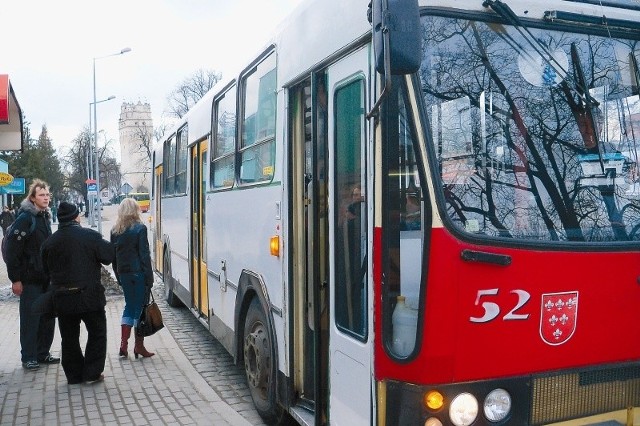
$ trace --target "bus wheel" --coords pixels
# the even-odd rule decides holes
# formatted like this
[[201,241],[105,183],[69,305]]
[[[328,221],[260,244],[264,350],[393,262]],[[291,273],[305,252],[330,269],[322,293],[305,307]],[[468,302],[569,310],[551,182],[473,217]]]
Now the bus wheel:
[[272,343],[268,329],[266,318],[258,299],[254,298],[249,308],[245,322],[243,341],[244,364],[248,385],[255,405],[258,412],[267,423],[276,423],[282,418],[282,412],[276,401],[275,387],[276,367],[272,354]]
[[170,266],[169,256],[166,250],[163,257],[163,276],[164,290],[165,300],[170,307],[179,307],[183,305],[178,298],[173,291],[173,280],[171,275]]

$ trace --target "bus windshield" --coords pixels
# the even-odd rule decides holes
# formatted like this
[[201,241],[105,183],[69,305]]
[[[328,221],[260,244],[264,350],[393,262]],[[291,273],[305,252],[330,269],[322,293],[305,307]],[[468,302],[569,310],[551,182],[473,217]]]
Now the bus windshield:
[[640,183],[638,165],[638,143],[640,139],[640,102],[639,41],[615,37],[608,33],[584,34],[533,28],[522,31],[515,27],[448,17],[422,16],[424,55],[420,71],[423,93],[428,110],[440,192],[446,224],[460,231],[473,235],[541,242],[554,241],[582,243],[640,240]]

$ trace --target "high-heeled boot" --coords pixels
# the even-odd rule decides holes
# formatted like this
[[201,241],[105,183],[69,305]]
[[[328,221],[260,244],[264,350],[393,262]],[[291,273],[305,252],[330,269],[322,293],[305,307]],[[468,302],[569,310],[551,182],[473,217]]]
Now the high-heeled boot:
[[121,327],[121,343],[119,352],[119,356],[124,358],[128,357],[128,340],[130,337],[132,328],[130,325],[122,324]]
[[155,355],[155,353],[147,351],[147,350],[144,346],[144,337],[142,336],[138,336],[136,332],[135,338],[134,355],[136,359],[137,359],[139,355],[143,357],[150,357],[154,355]]

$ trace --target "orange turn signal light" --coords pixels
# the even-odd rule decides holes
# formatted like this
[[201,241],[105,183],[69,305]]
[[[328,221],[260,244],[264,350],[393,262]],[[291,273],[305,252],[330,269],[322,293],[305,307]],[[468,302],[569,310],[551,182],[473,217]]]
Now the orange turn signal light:
[[277,236],[272,236],[270,239],[270,254],[273,256],[279,257],[279,251],[280,245],[279,240],[279,236],[275,235]]
[[443,407],[444,401],[444,396],[438,391],[433,390],[428,392],[424,396],[424,402],[425,406],[431,410],[436,411]]

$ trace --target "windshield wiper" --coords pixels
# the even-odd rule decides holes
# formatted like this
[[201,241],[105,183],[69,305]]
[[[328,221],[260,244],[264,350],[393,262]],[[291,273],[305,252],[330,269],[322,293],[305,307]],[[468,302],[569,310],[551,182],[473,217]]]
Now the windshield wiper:
[[[509,24],[515,28],[546,64],[553,68],[555,72],[562,76],[565,81],[569,78],[568,70],[564,69],[563,67],[545,45],[544,45],[530,32],[528,28],[508,5],[499,0],[483,0],[483,7],[489,7]],[[589,92],[581,82],[574,79],[574,91],[586,102],[588,101],[592,106],[599,107],[599,102],[591,96]]]
[[571,62],[573,65],[573,74],[578,81],[576,88],[580,97],[583,102],[578,105],[579,110],[575,111],[578,124],[578,129],[584,141],[584,145],[591,153],[597,153],[600,160],[600,166],[604,175],[604,164],[602,160],[602,154],[600,151],[600,144],[598,140],[598,132],[596,129],[596,122],[593,116],[593,108],[596,106],[590,101],[593,99],[589,94],[588,90],[584,89],[587,85],[587,80],[584,74],[584,70],[580,61],[580,56],[578,52],[578,48],[575,43],[571,43]]
[[633,69],[632,76],[634,77],[635,89],[637,94],[640,95],[640,71],[637,58],[636,57],[632,50],[629,54],[630,58],[630,62],[632,65]]

